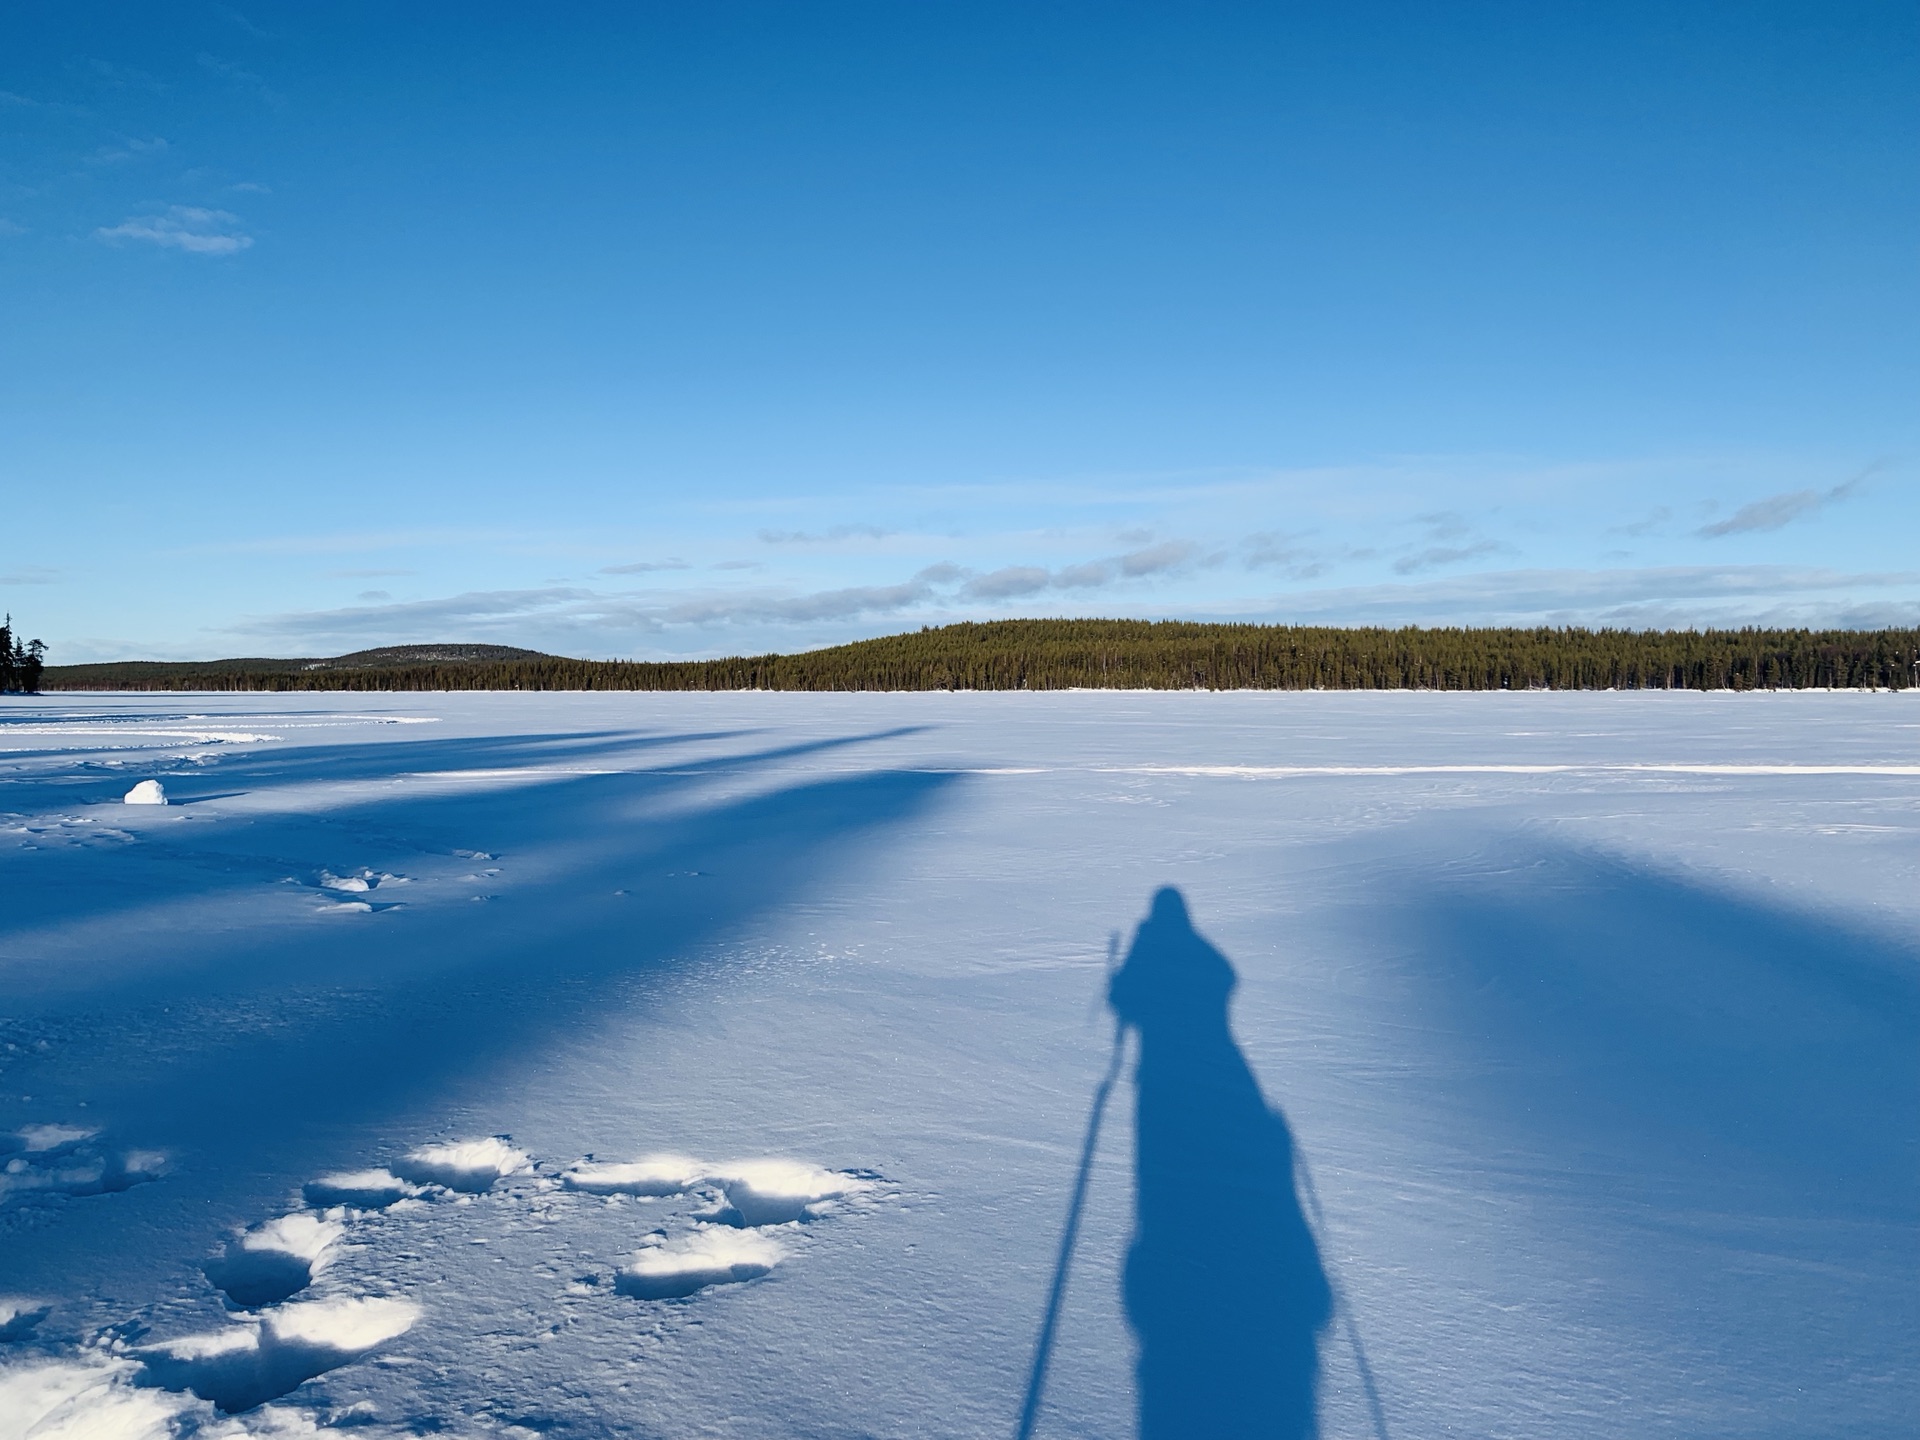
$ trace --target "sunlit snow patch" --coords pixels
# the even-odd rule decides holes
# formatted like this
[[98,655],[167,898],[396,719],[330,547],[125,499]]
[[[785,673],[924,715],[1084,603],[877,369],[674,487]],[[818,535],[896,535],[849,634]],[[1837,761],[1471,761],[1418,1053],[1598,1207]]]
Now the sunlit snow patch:
[[632,1162],[616,1163],[583,1162],[572,1167],[562,1175],[562,1181],[568,1189],[603,1195],[668,1196],[682,1193],[702,1181],[707,1173],[700,1161],[673,1154],[654,1154]]
[[678,1240],[640,1249],[617,1275],[615,1288],[621,1293],[645,1299],[662,1299],[686,1296],[713,1285],[743,1282],[767,1275],[785,1255],[784,1248],[762,1235],[721,1228],[699,1230]]
[[480,1193],[490,1189],[498,1180],[531,1169],[531,1158],[499,1136],[484,1139],[424,1146],[414,1150],[393,1167],[402,1178],[418,1184],[439,1184],[456,1191]]
[[91,1360],[84,1362],[48,1361],[0,1370],[0,1440],[169,1440],[176,1433],[173,1421],[192,1401],[129,1387],[126,1382],[134,1368],[129,1362]]
[[0,1150],[20,1149],[34,1154],[57,1154],[70,1149],[98,1134],[98,1129],[53,1123],[49,1124],[32,1124],[21,1127],[13,1137],[0,1138]]
[[223,1253],[208,1261],[204,1270],[212,1282],[238,1306],[253,1308],[281,1301],[305,1288],[327,1263],[329,1252],[345,1231],[340,1223],[297,1212],[260,1225],[227,1244]]
[[322,888],[338,892],[363,893],[378,889],[382,885],[408,883],[408,877],[373,870],[363,866],[360,870],[344,875],[338,875],[326,870],[320,872],[319,883]]
[[159,781],[149,779],[139,782],[128,791],[123,798],[123,803],[130,805],[167,805],[168,801],[163,787]]
[[724,1188],[731,1215],[724,1216],[748,1227],[814,1219],[831,1201],[868,1190],[872,1182],[791,1160],[765,1159],[733,1163],[710,1170],[709,1176]]
[[402,1179],[385,1169],[370,1169],[361,1171],[329,1174],[308,1182],[303,1187],[303,1197],[308,1204],[321,1207],[340,1205],[361,1209],[381,1209],[399,1200],[420,1194],[419,1187]]
[[418,1307],[406,1301],[377,1298],[342,1298],[296,1304],[264,1313],[259,1322],[185,1337],[137,1351],[144,1366],[143,1383],[175,1391],[190,1391],[230,1413],[246,1410],[289,1392],[307,1380],[352,1361],[411,1329],[420,1314]]

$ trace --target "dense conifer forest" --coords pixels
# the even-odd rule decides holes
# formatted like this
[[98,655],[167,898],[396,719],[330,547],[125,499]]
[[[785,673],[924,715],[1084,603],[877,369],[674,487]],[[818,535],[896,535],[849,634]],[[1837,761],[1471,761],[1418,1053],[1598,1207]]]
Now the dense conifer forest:
[[12,618],[9,613],[0,624],[0,693],[36,693],[41,687],[45,647],[39,639],[22,642],[13,628]]
[[1630,689],[1907,688],[1920,682],[1920,630],[1836,631],[1778,630],[1635,631],[1568,628],[1341,628],[1112,620],[1013,620],[938,627],[808,652],[681,662],[587,661],[484,646],[403,646],[331,659],[244,659],[188,663],[145,662],[47,667],[42,682],[47,689],[216,690],[785,690],[822,691],[1113,688],[1164,689]]

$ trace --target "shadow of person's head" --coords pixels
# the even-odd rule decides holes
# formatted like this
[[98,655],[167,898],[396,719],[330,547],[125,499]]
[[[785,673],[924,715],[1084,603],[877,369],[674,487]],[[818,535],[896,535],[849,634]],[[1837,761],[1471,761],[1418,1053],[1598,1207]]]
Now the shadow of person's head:
[[1194,931],[1184,897],[1176,888],[1163,887],[1154,895],[1149,915],[1138,928],[1124,964],[1110,982],[1109,1001],[1118,1018],[1140,1030],[1147,1043],[1197,1027],[1225,1031],[1228,1002],[1237,980],[1233,968],[1223,955]]

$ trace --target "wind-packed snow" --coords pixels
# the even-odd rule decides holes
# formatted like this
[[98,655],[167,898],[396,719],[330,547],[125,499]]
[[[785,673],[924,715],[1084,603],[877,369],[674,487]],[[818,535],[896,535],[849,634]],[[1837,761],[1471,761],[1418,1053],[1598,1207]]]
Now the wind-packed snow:
[[123,803],[130,805],[165,805],[169,803],[163,786],[159,781],[148,779],[137,783],[123,796]]
[[[1908,1436],[1920,1392],[1920,696],[1479,694],[525,695],[8,698],[0,720],[0,1440],[267,1436],[1013,1436],[1089,1436],[1257,1433],[1337,1437]],[[1112,1076],[1063,1289],[1054,1284],[1097,1091]],[[167,806],[121,803],[151,778]]]

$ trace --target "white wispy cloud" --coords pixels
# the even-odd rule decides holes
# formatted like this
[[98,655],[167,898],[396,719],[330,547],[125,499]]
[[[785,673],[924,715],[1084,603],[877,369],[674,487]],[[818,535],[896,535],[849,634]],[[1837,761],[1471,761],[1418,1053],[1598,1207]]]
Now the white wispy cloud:
[[1909,591],[1920,582],[1920,572],[1849,572],[1816,567],[1754,565],[1649,567],[1599,570],[1535,569],[1477,573],[1421,582],[1329,588],[1277,597],[1258,609],[1264,618],[1314,624],[1575,624],[1631,627],[1733,623],[1815,623],[1845,623],[1834,617],[1859,613],[1920,615],[1920,601],[1875,592]]
[[172,205],[160,213],[130,217],[117,226],[96,228],[95,238],[111,243],[139,242],[180,250],[187,253],[220,256],[234,254],[251,246],[254,238],[239,229],[240,219],[229,212],[190,206]]
[[1201,547],[1189,540],[1172,540],[1107,558],[1056,568],[1023,565],[1009,566],[968,578],[960,594],[964,599],[991,601],[1028,597],[1050,591],[1082,591],[1106,587],[1123,580],[1138,580],[1178,571],[1201,560]]
[[1329,563],[1328,557],[1317,549],[1304,543],[1307,535],[1276,531],[1263,531],[1246,535],[1240,543],[1243,563],[1250,570],[1274,568],[1287,578],[1297,580],[1312,579],[1325,572]]
[[1851,498],[1882,465],[1877,462],[1845,482],[1826,489],[1804,489],[1776,494],[1744,505],[1727,519],[1700,527],[1695,533],[1702,538],[1718,538],[1730,535],[1774,531],[1803,518],[1809,518],[1825,507]]
[[203,52],[196,57],[201,69],[226,80],[236,88],[274,108],[281,108],[285,103],[284,98],[259,75],[239,64]]
[[1640,538],[1659,532],[1673,517],[1673,510],[1667,506],[1656,506],[1638,520],[1608,530],[1607,534],[1616,534],[1634,538]]
[[601,567],[598,573],[605,575],[630,575],[669,571],[678,571],[692,568],[690,562],[679,559],[668,559],[661,561],[638,562]]
[[168,151],[169,145],[165,138],[155,137],[144,139],[133,137],[124,137],[119,141],[99,148],[87,157],[87,163],[99,166],[117,165],[134,160],[162,155]]
[[1479,558],[1499,551],[1503,547],[1496,541],[1480,540],[1457,546],[1431,546],[1397,559],[1392,567],[1396,573],[1405,575]]
[[1603,570],[1535,569],[1452,576],[1441,579],[1309,590],[1230,606],[1191,604],[1171,609],[1114,603],[1123,593],[1061,590],[1052,571],[1020,575],[1016,566],[979,576],[947,563],[928,567],[902,582],[796,592],[771,589],[607,592],[573,586],[488,591],[259,617],[222,631],[242,649],[266,639],[286,653],[334,653],[377,643],[484,640],[585,655],[750,653],[834,643],[916,624],[1005,614],[1008,601],[1047,596],[1042,614],[1090,613],[1088,595],[1103,593],[1099,613],[1275,621],[1302,624],[1573,624],[1635,628],[1754,624],[1844,626],[1920,623],[1920,572],[1856,572],[1789,566],[1701,566]]
[[840,524],[817,533],[764,529],[759,532],[757,539],[766,544],[775,545],[815,546],[838,543],[851,539],[886,539],[896,533],[870,524]]

